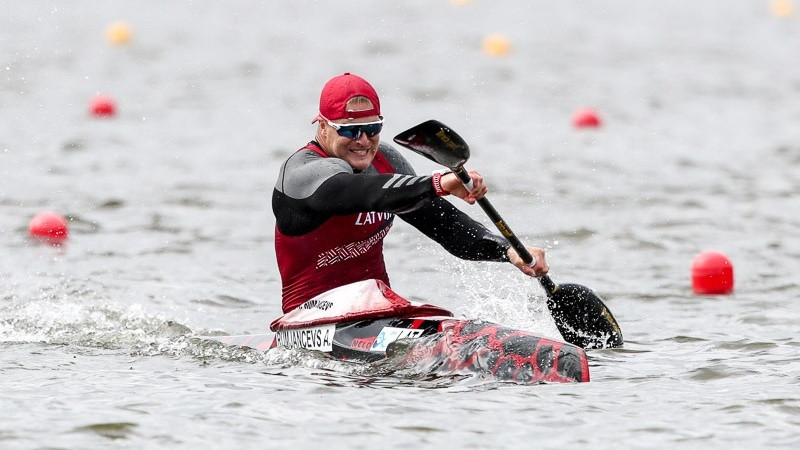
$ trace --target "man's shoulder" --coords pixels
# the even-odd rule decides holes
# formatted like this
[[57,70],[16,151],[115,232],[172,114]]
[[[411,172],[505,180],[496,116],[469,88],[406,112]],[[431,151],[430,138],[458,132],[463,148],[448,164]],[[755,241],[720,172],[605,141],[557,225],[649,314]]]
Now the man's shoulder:
[[305,147],[295,152],[286,159],[281,167],[275,186],[276,190],[297,198],[309,196],[325,181],[335,175],[342,173],[352,173],[352,168],[344,161],[338,158],[331,158],[320,155],[309,148]]
[[378,150],[386,159],[392,167],[396,173],[415,175],[415,172],[413,168],[406,158],[391,145],[382,141],[379,145]]
[[282,168],[282,172],[312,169],[315,172],[327,168],[331,173],[352,172],[352,168],[343,160],[339,158],[327,157],[319,154],[308,147],[303,147],[288,157],[285,161]]

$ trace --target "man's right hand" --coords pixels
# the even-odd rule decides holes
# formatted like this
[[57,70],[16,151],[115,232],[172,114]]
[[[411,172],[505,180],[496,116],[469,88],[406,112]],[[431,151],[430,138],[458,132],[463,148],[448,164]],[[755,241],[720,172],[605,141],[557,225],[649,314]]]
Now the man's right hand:
[[533,266],[528,265],[517,253],[513,248],[509,248],[507,252],[510,262],[521,270],[524,274],[534,277],[540,277],[547,274],[549,270],[549,267],[545,258],[545,253],[543,249],[537,247],[527,246],[526,248],[534,259],[535,263]]
[[462,199],[468,203],[473,204],[478,200],[486,195],[488,189],[482,176],[476,170],[467,170],[473,184],[473,189],[469,192],[457,175],[451,172],[444,174],[441,178],[441,182],[442,188],[450,194]]

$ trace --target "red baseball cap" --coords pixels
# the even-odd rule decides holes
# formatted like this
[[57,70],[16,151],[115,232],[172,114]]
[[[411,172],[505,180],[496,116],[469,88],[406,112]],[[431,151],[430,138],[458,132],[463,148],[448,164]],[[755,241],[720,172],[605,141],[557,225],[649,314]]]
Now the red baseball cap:
[[[352,119],[376,115],[380,115],[380,104],[378,96],[373,87],[364,79],[350,73],[345,73],[329,80],[324,86],[320,95],[319,114],[312,120],[313,124],[322,116],[330,120],[348,118]],[[346,106],[349,100],[358,96],[368,97],[374,107],[366,110],[347,110]]]

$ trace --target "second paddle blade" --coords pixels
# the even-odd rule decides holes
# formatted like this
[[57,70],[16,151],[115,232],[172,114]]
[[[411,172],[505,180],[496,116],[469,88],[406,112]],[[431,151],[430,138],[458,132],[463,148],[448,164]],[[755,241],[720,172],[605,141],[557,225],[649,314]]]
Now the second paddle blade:
[[578,284],[561,284],[547,299],[548,307],[559,330],[566,341],[585,348],[616,348],[623,346],[623,339],[620,327],[610,311],[596,294],[586,287]]
[[462,166],[470,157],[469,147],[463,139],[451,129],[437,120],[429,120],[404,131],[393,138],[395,142],[420,154],[431,160],[451,169],[455,169]]

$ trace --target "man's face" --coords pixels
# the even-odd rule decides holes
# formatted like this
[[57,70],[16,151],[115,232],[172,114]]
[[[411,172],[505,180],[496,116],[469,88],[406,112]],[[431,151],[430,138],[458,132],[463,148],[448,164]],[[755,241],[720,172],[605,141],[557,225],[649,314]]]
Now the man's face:
[[[325,151],[331,156],[337,157],[344,160],[356,171],[362,171],[369,167],[377,152],[378,146],[380,139],[380,133],[368,138],[367,133],[362,132],[358,138],[354,139],[348,137],[340,136],[335,128],[326,121],[321,119],[322,123],[320,133],[323,142],[320,143]],[[381,118],[376,115],[351,120],[345,119],[335,120],[330,122],[345,125],[352,125],[362,123],[378,122]]]

